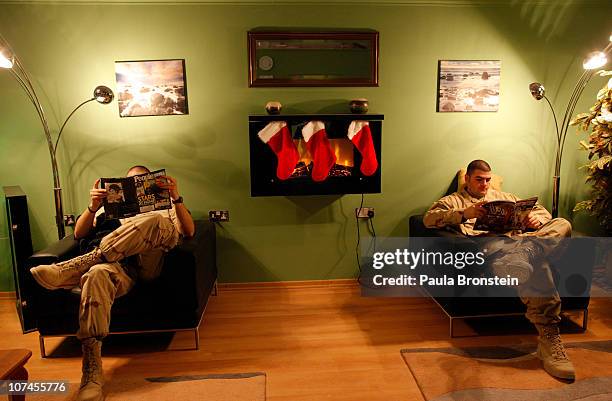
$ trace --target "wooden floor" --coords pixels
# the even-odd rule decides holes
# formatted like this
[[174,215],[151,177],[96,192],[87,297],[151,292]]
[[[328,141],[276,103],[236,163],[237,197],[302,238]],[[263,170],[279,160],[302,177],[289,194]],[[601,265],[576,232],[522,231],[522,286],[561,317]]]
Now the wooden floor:
[[[400,355],[400,349],[420,347],[512,344],[535,341],[535,336],[529,327],[506,330],[515,334],[448,339],[448,319],[431,300],[419,298],[361,298],[358,286],[345,284],[295,288],[271,287],[256,289],[221,289],[219,295],[210,299],[200,331],[201,346],[199,351],[188,349],[194,345],[191,333],[179,333],[173,336],[113,336],[107,339],[103,351],[106,378],[168,376],[190,374],[264,372],[267,376],[267,397],[268,401],[333,400],[422,400],[421,393]],[[80,350],[77,340],[47,339],[47,350],[52,357],[40,359],[37,333],[22,335],[13,301],[0,299],[0,348],[29,348],[34,354],[26,366],[32,379],[67,379],[76,383],[80,378]],[[590,308],[589,331],[564,334],[564,341],[612,340],[612,301],[605,299],[592,299]],[[471,329],[465,325],[457,330],[469,334]]]

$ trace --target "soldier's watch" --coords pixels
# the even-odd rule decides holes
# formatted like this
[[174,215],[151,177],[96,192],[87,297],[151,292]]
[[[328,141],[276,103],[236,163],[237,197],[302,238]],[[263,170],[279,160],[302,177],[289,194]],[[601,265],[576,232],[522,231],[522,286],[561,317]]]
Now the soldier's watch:
[[184,197],[180,196],[175,200],[172,200],[172,204],[182,204],[183,202],[183,198]]

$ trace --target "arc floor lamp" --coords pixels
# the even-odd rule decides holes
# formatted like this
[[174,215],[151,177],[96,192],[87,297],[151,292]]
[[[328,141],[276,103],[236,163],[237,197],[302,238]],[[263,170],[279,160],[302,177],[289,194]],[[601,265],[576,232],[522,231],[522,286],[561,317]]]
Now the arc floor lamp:
[[560,171],[564,146],[568,128],[574,112],[575,107],[583,91],[591,78],[595,73],[596,69],[606,65],[608,61],[607,57],[612,50],[612,35],[610,35],[609,42],[604,51],[594,51],[588,54],[583,63],[583,72],[578,81],[575,85],[566,108],[561,125],[560,127],[553,107],[550,101],[545,95],[545,88],[540,82],[534,82],[529,85],[531,95],[537,100],[545,99],[551,109],[555,123],[557,138],[557,143],[554,174],[553,179],[553,187],[552,214],[553,218],[558,217],[559,205]]
[[29,76],[21,62],[6,40],[0,34],[0,68],[8,69],[26,93],[32,104],[35,108],[42,125],[49,149],[53,178],[55,210],[55,217],[58,235],[61,240],[65,235],[64,219],[63,210],[61,188],[56,155],[57,148],[62,132],[68,121],[77,110],[85,104],[94,100],[102,104],[107,104],[113,101],[114,95],[111,89],[105,86],[97,86],[93,93],[93,97],[79,104],[68,116],[62,125],[58,133],[55,143],[53,143],[51,132],[43,107],[36,93]]

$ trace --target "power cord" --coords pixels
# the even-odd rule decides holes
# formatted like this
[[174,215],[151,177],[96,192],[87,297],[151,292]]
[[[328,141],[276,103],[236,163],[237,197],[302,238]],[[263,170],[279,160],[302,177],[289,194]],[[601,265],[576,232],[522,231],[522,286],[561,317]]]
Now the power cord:
[[375,240],[376,237],[376,234],[373,221],[373,217],[369,217],[368,220],[369,220],[369,224],[371,228],[371,233]]
[[[357,235],[356,248],[355,248],[357,264],[359,272],[359,276],[358,281],[361,285],[373,289],[377,288],[374,286],[368,285],[361,281],[363,271],[360,262],[360,255],[359,251],[360,243],[360,235],[359,216],[363,208],[364,200],[364,195],[362,192],[360,205],[355,215],[357,231]],[[376,248],[376,234],[373,222],[373,213],[371,210],[368,214],[368,230],[371,229],[370,233],[373,238],[374,251]]]
[[361,197],[361,202],[358,211],[355,215],[357,231],[357,237],[356,246],[355,250],[356,254],[358,269],[361,277],[361,275],[362,271],[360,263],[359,251],[360,241],[360,232],[359,221],[359,217],[358,217],[363,207],[364,199],[364,195],[362,192]]

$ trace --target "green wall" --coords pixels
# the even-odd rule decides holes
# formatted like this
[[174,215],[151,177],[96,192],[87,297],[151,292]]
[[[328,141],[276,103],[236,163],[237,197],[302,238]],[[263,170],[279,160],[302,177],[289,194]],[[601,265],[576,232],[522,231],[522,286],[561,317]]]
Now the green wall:
[[[423,211],[445,191],[455,171],[474,158],[486,158],[505,179],[505,188],[522,196],[537,195],[549,206],[554,149],[553,120],[544,103],[531,99],[526,86],[533,81],[544,82],[559,115],[580,72],[582,55],[593,48],[603,47],[608,39],[612,4],[608,1],[569,2],[563,1],[538,2],[497,1],[491,2],[412,2],[377,5],[268,4],[264,5],[156,4],[13,4],[0,1],[0,30],[27,66],[55,132],[67,114],[100,83],[115,88],[114,60],[185,58],[190,112],[187,116],[119,118],[116,102],[107,106],[88,104],[75,115],[65,130],[58,154],[67,212],[78,214],[87,204],[90,185],[100,176],[121,175],[132,163],[165,169],[178,179],[181,191],[195,217],[206,215],[209,209],[230,209],[231,221],[218,229],[218,262],[221,282],[330,279],[356,276],[354,208],[359,205],[359,195],[335,196],[250,198],[247,115],[262,112],[267,100],[281,100],[287,112],[323,112],[344,111],[349,98],[368,97],[371,111],[384,114],[382,161],[383,171],[382,194],[367,195],[365,205],[376,207],[375,227],[379,236],[406,236],[408,216]],[[247,83],[246,31],[259,26],[368,28],[380,31],[380,86],[376,88],[289,88],[249,89]],[[20,185],[29,196],[31,226],[36,250],[55,240],[51,177],[48,152],[40,124],[25,95],[8,72],[0,72],[0,186]],[[500,59],[502,63],[500,111],[496,113],[435,113],[438,59]],[[571,219],[580,230],[597,232],[593,219],[571,214],[573,203],[585,196],[582,173],[575,170],[586,158],[576,150],[577,137],[570,131],[564,160],[561,216]],[[0,291],[12,290],[4,209],[0,217]],[[588,108],[604,79],[598,78],[589,85],[576,111]]]

